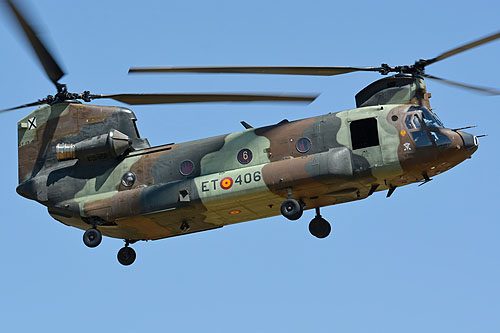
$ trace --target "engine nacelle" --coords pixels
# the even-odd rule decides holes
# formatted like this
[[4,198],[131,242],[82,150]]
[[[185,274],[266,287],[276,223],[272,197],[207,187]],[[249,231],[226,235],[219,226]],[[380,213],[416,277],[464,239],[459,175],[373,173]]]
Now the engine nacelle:
[[131,146],[132,142],[128,136],[117,130],[111,130],[109,133],[93,137],[73,144],[65,143],[60,143],[56,145],[56,155],[58,160],[63,161],[63,160],[78,159],[83,162],[89,162],[106,159],[117,158],[127,151]]

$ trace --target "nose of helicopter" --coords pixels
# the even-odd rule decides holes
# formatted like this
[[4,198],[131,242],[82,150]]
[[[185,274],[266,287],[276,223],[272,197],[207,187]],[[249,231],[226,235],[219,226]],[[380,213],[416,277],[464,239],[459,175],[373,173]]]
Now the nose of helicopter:
[[460,131],[458,131],[458,133],[461,137],[463,142],[463,147],[465,151],[469,154],[469,156],[473,154],[478,148],[478,139],[476,136],[466,132]]
[[[423,171],[430,177],[437,175],[450,169],[470,158],[478,148],[478,138],[472,134],[458,130],[448,129],[440,129],[440,132],[432,132],[437,146],[436,155],[423,155],[427,152],[421,150],[422,155],[421,160],[415,160],[419,173]],[[418,155],[418,148],[416,153]]]

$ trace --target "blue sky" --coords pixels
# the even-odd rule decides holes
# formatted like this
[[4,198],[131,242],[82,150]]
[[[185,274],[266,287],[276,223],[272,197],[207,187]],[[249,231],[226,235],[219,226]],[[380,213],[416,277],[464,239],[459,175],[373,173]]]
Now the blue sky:
[[[498,153],[499,97],[487,97],[427,81],[433,107],[448,128],[478,125],[473,134],[487,134],[474,157],[422,187],[412,185],[398,189],[389,200],[380,192],[366,200],[324,208],[321,214],[333,223],[332,234],[322,241],[309,235],[307,226],[314,213],[308,210],[297,223],[278,217],[240,224],[213,231],[133,245],[139,257],[131,267],[120,266],[115,257],[123,241],[106,238],[96,250],[82,244],[82,231],[55,222],[42,206],[17,195],[17,121],[31,110],[23,110],[0,115],[3,126],[0,132],[3,152],[1,199],[2,210],[0,296],[0,317],[3,331],[47,331],[62,332],[168,330],[175,332],[444,332],[498,332],[500,328],[500,249]],[[63,79],[71,91],[100,93],[151,92],[286,92],[321,93],[320,97],[309,106],[284,104],[206,104],[133,107],[142,137],[147,137],[153,145],[190,140],[241,130],[240,120],[259,126],[353,108],[355,93],[379,77],[377,73],[355,73],[334,77],[211,75],[126,75],[129,66],[178,65],[254,65],[369,66],[410,64],[498,30],[499,1],[418,1],[337,2],[329,1],[75,1],[49,0],[42,2],[30,1],[32,12],[45,27],[45,38],[68,74]],[[4,10],[0,12],[0,30],[2,74],[0,80],[0,108],[28,103],[55,91]],[[427,73],[460,81],[500,88],[500,40],[427,67]],[[102,99],[99,104],[120,105]]]

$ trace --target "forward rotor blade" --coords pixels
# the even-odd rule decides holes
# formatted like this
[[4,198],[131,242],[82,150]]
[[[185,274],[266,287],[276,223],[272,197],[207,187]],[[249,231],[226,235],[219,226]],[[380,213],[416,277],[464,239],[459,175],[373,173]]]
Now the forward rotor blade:
[[14,1],[10,0],[6,0],[6,1],[24,32],[32,47],[40,61],[46,73],[49,78],[57,87],[57,83],[61,77],[65,74],[57,63],[54,58],[50,53],[41,40],[40,36],[28,22],[18,9],[14,4]]
[[14,107],[6,109],[0,110],[0,113],[8,112],[11,111],[27,107],[36,106],[44,104],[46,104],[46,102],[44,101],[39,101],[31,103],[30,103]]
[[481,45],[495,40],[499,38],[500,38],[500,32],[499,32],[492,34],[483,38],[479,39],[464,45],[453,49],[443,53],[434,58],[427,60],[425,60],[425,65],[428,65],[447,58],[452,56],[470,49]]
[[257,74],[268,74],[291,75],[307,75],[330,76],[344,74],[359,71],[375,71],[379,72],[383,69],[379,67],[323,67],[319,66],[307,67],[302,67],[262,66],[264,67],[254,66],[243,67],[239,66],[235,67],[160,67],[138,68],[130,68],[128,73],[170,73],[174,72],[183,73],[234,73]]
[[165,104],[178,103],[193,103],[216,102],[248,102],[255,101],[290,102],[313,102],[318,95],[290,96],[292,95],[260,95],[238,94],[111,94],[109,95],[92,95],[91,99],[104,98],[109,98],[131,105]]
[[467,84],[457,82],[441,78],[440,78],[426,74],[422,74],[424,77],[442,82],[451,85],[466,89],[475,91],[476,92],[494,96],[499,95],[500,95],[500,90],[494,88],[482,87],[474,86]]

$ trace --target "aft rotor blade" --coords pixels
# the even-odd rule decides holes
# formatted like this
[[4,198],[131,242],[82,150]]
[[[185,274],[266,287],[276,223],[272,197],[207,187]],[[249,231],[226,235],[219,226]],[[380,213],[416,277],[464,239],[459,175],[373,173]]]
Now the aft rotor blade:
[[431,59],[425,60],[425,65],[428,65],[447,58],[457,54],[473,48],[495,40],[499,38],[500,38],[500,32],[496,32],[498,33],[495,33],[485,37],[466,44],[448,51],[443,53],[436,57]]
[[318,95],[305,95],[301,96],[283,95],[262,95],[240,94],[113,94],[109,95],[92,95],[91,99],[105,98],[109,98],[131,105],[165,104],[178,103],[194,103],[217,102],[251,102],[255,101],[284,102],[305,102],[309,103],[315,100]]
[[344,74],[359,71],[374,71],[379,72],[383,69],[379,67],[324,67],[320,66],[304,67],[299,67],[293,66],[289,67],[277,66],[253,66],[241,67],[243,66],[229,67],[223,66],[221,67],[159,67],[137,68],[130,68],[128,73],[171,73],[175,72],[180,73],[230,73],[253,74],[267,74],[290,75],[306,75],[329,76]]
[[6,1],[24,32],[32,47],[40,61],[47,75],[52,82],[57,86],[57,83],[61,77],[65,74],[55,60],[44,44],[41,40],[40,36],[35,30],[32,26],[25,18],[14,4],[14,1],[10,0],[6,0]]
[[19,109],[27,107],[36,106],[44,104],[46,104],[46,102],[44,101],[39,101],[31,103],[30,103],[14,107],[6,109],[0,110],[0,113],[2,113]]
[[422,74],[424,77],[442,82],[451,85],[466,89],[475,91],[476,92],[494,96],[496,95],[500,95],[500,90],[493,88],[475,86],[467,84],[457,82],[441,78],[440,78],[426,74]]

